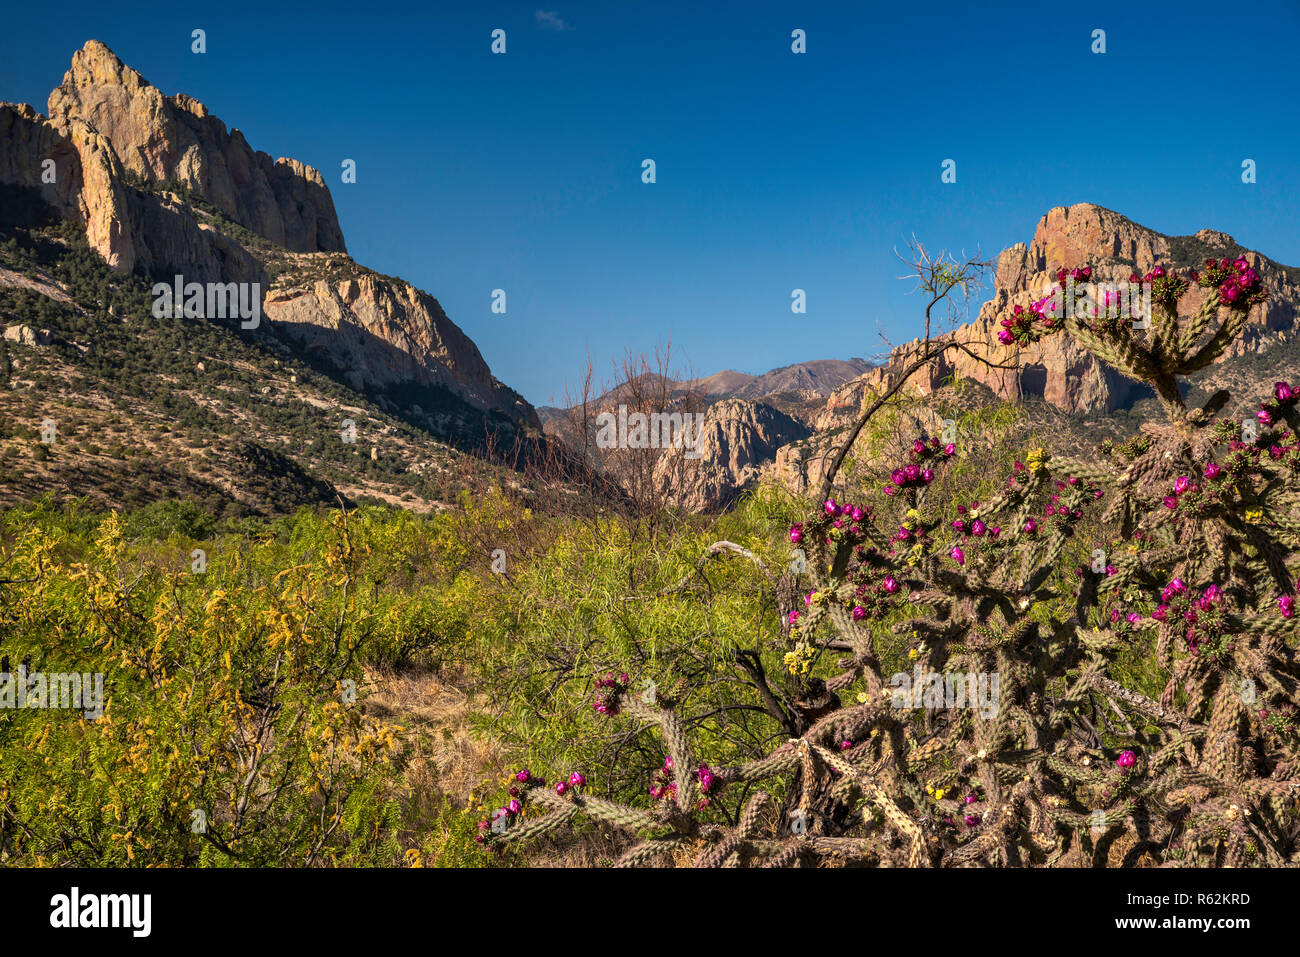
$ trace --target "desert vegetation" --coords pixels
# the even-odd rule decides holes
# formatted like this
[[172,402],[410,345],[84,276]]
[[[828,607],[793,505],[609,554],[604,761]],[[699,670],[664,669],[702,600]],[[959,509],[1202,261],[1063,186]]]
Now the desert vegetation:
[[[714,749],[701,729],[722,726],[719,709],[661,699],[653,682],[639,695],[637,669],[597,676],[593,708],[602,718],[625,723],[632,741],[652,732],[664,757],[647,781],[649,799],[623,803],[592,793],[582,772],[548,789],[546,777],[521,768],[508,803],[479,825],[491,847],[512,844],[587,818],[638,838],[618,861],[628,866],[674,858],[703,865],[846,863],[888,866],[1179,864],[1202,866],[1296,863],[1300,828],[1295,727],[1297,684],[1294,560],[1299,531],[1297,390],[1281,381],[1245,423],[1215,419],[1229,396],[1218,392],[1199,410],[1185,407],[1178,379],[1211,363],[1240,335],[1248,307],[1260,299],[1259,277],[1244,259],[1221,259],[1181,276],[1157,267],[1143,279],[1153,285],[1156,312],[1143,336],[1104,299],[1085,315],[1062,313],[1052,296],[1014,307],[998,338],[1011,349],[1052,334],[1068,334],[1121,372],[1154,388],[1167,420],[1091,462],[1032,449],[1000,480],[970,495],[943,485],[958,443],[922,434],[906,445],[884,484],[852,483],[829,495],[856,436],[890,397],[884,394],[865,411],[825,477],[825,501],[788,531],[797,556],[781,573],[748,550],[720,542],[711,551],[751,559],[771,581],[781,617],[768,642],[788,648],[780,682],[754,660],[743,666],[778,744],[740,760]],[[920,272],[939,297],[961,283],[961,269],[943,265]],[[1176,304],[1191,281],[1210,291],[1197,314],[1180,319]]]
[[[172,502],[113,512],[45,498],[6,510],[0,520],[0,671],[104,674],[103,716],[37,707],[0,712],[0,861],[11,864],[256,866],[701,865],[1034,866],[1283,865],[1298,859],[1296,553],[1300,536],[1296,390],[1280,381],[1247,422],[1223,417],[1226,393],[1189,407],[1179,382],[1229,347],[1257,290],[1242,262],[1221,259],[1190,275],[1153,274],[1157,314],[1144,332],[1105,313],[1059,319],[1044,299],[1006,317],[1007,364],[1021,343],[1066,334],[1155,392],[1165,418],[1087,458],[1057,454],[1015,403],[977,408],[908,392],[902,368],[846,433],[815,500],[763,485],[720,516],[645,509],[650,496],[573,498],[541,461],[522,462],[522,485],[463,494],[454,508],[425,516],[382,505],[321,504],[273,519]],[[944,257],[919,260],[918,280],[940,308],[974,273]],[[1182,284],[1197,281],[1212,293],[1195,316],[1174,315]]]

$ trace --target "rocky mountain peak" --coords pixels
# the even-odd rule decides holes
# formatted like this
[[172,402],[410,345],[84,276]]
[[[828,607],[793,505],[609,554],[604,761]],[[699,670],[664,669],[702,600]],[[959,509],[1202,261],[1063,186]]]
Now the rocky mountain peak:
[[186,282],[255,285],[268,326],[330,367],[340,380],[390,410],[407,415],[437,434],[482,436],[482,412],[534,431],[541,429],[534,410],[522,397],[495,379],[475,344],[453,323],[433,297],[398,279],[369,270],[348,258],[329,189],[319,171],[299,161],[252,150],[239,129],[229,129],[199,101],[185,94],[165,95],[99,41],[91,40],[75,54],[61,84],[50,94],[48,119],[28,105],[0,104],[0,183],[34,191],[61,216],[84,227],[88,245],[115,271],[167,278],[182,273]]
[[[993,369],[968,354],[950,351],[944,358],[917,373],[911,384],[928,393],[954,374],[983,383],[1004,400],[1036,395],[1067,413],[1112,410],[1129,402],[1137,393],[1135,386],[1064,336],[1051,336],[1016,354],[996,341],[999,321],[1013,305],[1046,294],[1060,267],[1092,266],[1094,283],[1126,282],[1132,273],[1144,274],[1157,264],[1176,267],[1198,266],[1207,255],[1244,255],[1261,274],[1270,299],[1252,308],[1246,331],[1232,355],[1259,350],[1295,337],[1300,330],[1300,288],[1294,272],[1255,252],[1243,249],[1227,234],[1206,228],[1191,236],[1169,236],[1140,225],[1116,212],[1090,203],[1051,209],[1040,219],[1031,242],[1014,244],[998,256],[992,298],[982,306],[976,319],[950,333],[976,354],[998,364],[1015,357],[1018,369]],[[1182,315],[1195,311],[1202,302],[1203,291],[1193,284],[1180,304]],[[920,343],[915,340],[895,349],[890,360],[895,366],[917,352]],[[847,395],[883,379],[882,373],[868,373],[862,381],[845,387]]]
[[216,206],[233,221],[293,252],[347,251],[331,197],[318,171],[294,160],[272,160],[268,154],[252,149],[238,129],[230,130],[199,101],[183,94],[168,96],[149,84],[140,73],[123,63],[104,43],[91,39],[74,56],[60,86],[51,92],[48,103],[50,121],[64,132],[78,118],[107,139],[124,168],[150,182],[174,182]]

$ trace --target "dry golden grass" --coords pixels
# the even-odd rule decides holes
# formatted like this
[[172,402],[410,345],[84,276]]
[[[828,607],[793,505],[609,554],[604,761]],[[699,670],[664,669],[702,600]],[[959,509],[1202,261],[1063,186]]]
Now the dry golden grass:
[[493,780],[505,771],[506,755],[498,742],[484,738],[472,730],[469,719],[473,706],[469,696],[457,680],[463,676],[442,674],[432,670],[410,670],[399,672],[366,671],[366,681],[371,691],[365,698],[367,717],[403,726],[408,733],[409,746],[407,782],[412,788],[424,786],[465,806],[486,780]]
[[[471,718],[475,705],[465,673],[412,668],[404,671],[366,671],[365,709],[368,722],[400,725],[406,732],[405,772],[396,794],[412,811],[413,828],[400,836],[406,847],[440,846],[450,835],[449,822],[440,813],[446,800],[456,812],[472,810],[485,817],[491,808],[478,802],[496,800],[506,789],[513,757],[504,745],[473,727]],[[525,850],[529,867],[588,867],[607,866],[630,846],[629,840],[604,828],[586,828],[533,841]]]
[[451,823],[444,812],[460,813],[473,808],[477,799],[503,774],[508,759],[500,743],[479,733],[471,726],[472,700],[464,689],[464,677],[428,669],[409,669],[398,672],[368,669],[365,674],[364,703],[368,722],[398,725],[404,729],[404,772],[394,794],[407,808],[411,826],[399,836],[405,848],[441,847],[451,836]]

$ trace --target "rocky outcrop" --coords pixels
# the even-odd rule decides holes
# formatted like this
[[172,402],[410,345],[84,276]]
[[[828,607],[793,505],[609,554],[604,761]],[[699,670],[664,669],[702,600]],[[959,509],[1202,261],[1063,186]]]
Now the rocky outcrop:
[[60,214],[85,226],[88,243],[114,268],[129,271],[137,264],[129,227],[123,170],[108,142],[82,120],[70,119],[60,128],[26,104],[0,103],[0,182],[37,189],[43,199]]
[[92,39],[75,55],[61,85],[50,94],[48,105],[51,124],[65,133],[79,120],[105,138],[126,170],[155,183],[177,183],[219,208],[228,218],[292,252],[346,251],[330,193],[317,170],[291,159],[272,160],[268,154],[252,149],[238,130],[230,130],[201,103],[185,95],[166,96],[121,62],[105,44]]
[[[976,319],[949,334],[973,354],[954,349],[913,376],[908,387],[925,394],[955,376],[983,383],[1004,400],[1035,396],[1062,410],[1073,413],[1114,410],[1141,394],[1140,388],[1088,354],[1067,335],[1050,336],[1023,350],[1000,345],[996,338],[1000,321],[1015,306],[1047,294],[1059,267],[1092,266],[1094,283],[1126,282],[1134,271],[1144,274],[1157,263],[1179,267],[1199,265],[1207,255],[1243,255],[1261,275],[1270,299],[1251,310],[1246,331],[1228,357],[1290,339],[1300,331],[1300,289],[1284,268],[1255,252],[1242,249],[1227,234],[1206,229],[1190,237],[1169,237],[1141,226],[1112,211],[1090,204],[1053,208],[1039,221],[1032,243],[1010,246],[998,257],[993,297],[983,305]],[[840,409],[859,406],[864,392],[881,387],[890,369],[902,369],[919,353],[919,339],[894,349],[888,365],[865,375],[833,392],[817,428],[829,427],[841,418]],[[1179,304],[1182,315],[1197,310],[1205,293],[1193,284]],[[990,365],[1013,365],[1001,370]]]
[[542,428],[533,410],[518,394],[495,379],[474,342],[447,317],[437,300],[403,281],[384,277],[357,266],[344,256],[293,256],[294,265],[285,276],[324,271],[328,276],[302,285],[292,279],[268,292],[262,310],[274,328],[299,342],[304,348],[320,351],[333,364],[348,371],[349,384],[358,389],[389,390],[405,384],[448,389],[476,408],[500,410],[532,428]]
[[766,404],[740,399],[729,399],[714,404],[707,411],[695,449],[700,457],[691,459],[684,451],[673,450],[661,456],[655,465],[654,480],[681,507],[697,511],[711,510],[727,505],[745,488],[753,483],[780,447],[806,437],[809,431],[794,419]]
[[[1205,258],[1243,255],[1261,275],[1270,299],[1252,309],[1245,333],[1224,359],[1294,340],[1300,332],[1300,287],[1292,278],[1296,273],[1253,251],[1243,249],[1230,235],[1207,228],[1187,237],[1171,237],[1147,229],[1110,210],[1090,204],[1052,209],[1040,220],[1031,243],[1011,246],[998,257],[992,298],[984,304],[975,320],[948,334],[970,352],[954,349],[914,374],[904,388],[914,395],[929,396],[956,378],[981,384],[1001,401],[1036,396],[1065,413],[1110,411],[1144,395],[1142,389],[1090,355],[1066,335],[1049,336],[1027,349],[1016,350],[996,342],[1000,321],[1015,306],[1043,296],[1053,284],[1059,267],[1091,266],[1095,283],[1126,282],[1134,271],[1144,274],[1157,264],[1178,267],[1199,266]],[[812,436],[779,448],[765,472],[768,477],[801,493],[818,485],[847,428],[892,382],[891,375],[911,364],[920,351],[919,339],[894,349],[887,363],[835,388],[812,421]],[[941,424],[930,403],[902,408],[903,423],[892,431],[901,435],[936,434]],[[869,467],[886,449],[862,437],[855,448],[854,456]],[[1193,285],[1179,304],[1181,315],[1196,311],[1203,302],[1204,291]],[[949,388],[943,400],[950,405],[960,400]]]
[[[804,439],[784,446],[776,451],[771,462],[762,469],[763,477],[801,494],[816,488],[820,485],[833,458],[846,434],[845,428],[856,420],[861,408],[861,402],[875,397],[866,391],[859,393],[851,390],[840,392],[841,403],[836,410],[825,413],[818,427]],[[864,468],[872,468],[893,456],[896,460],[906,454],[906,447],[916,435],[938,435],[942,429],[942,417],[926,405],[919,404],[898,410],[889,432],[874,443],[860,439],[854,450]]]
[[3,334],[4,340],[30,347],[42,347],[50,344],[51,338],[49,329],[37,329],[25,324],[21,324],[6,327]]
[[[469,424],[465,411],[498,411],[524,427],[541,430],[535,412],[523,398],[494,378],[474,343],[445,314],[435,299],[406,283],[377,275],[349,260],[329,192],[317,170],[291,159],[270,160],[187,95],[165,96],[93,39],[75,54],[61,85],[50,94],[48,119],[26,105],[0,104],[0,182],[34,189],[59,214],[84,226],[88,243],[114,269],[202,283],[261,283],[264,315],[274,327],[326,359],[355,390],[380,393],[386,407],[406,409],[430,427],[452,431],[465,424],[482,439],[481,419]],[[426,415],[414,394],[422,388],[446,390],[463,403],[442,415]],[[246,247],[210,208],[282,249],[250,241]],[[279,285],[271,292],[267,264],[273,262]]]
[[166,97],[118,59],[103,43],[92,40],[76,53],[61,85],[50,94],[48,119],[26,104],[0,104],[0,182],[36,188],[52,208],[85,226],[88,244],[115,270],[179,271],[195,281],[255,281],[263,272],[242,248],[201,225],[198,216],[182,201],[132,187],[129,172],[150,184],[179,184],[220,209],[231,220],[289,250],[345,250],[330,194],[318,172],[292,159],[273,162],[267,154],[253,152],[238,131],[230,131],[199,102],[185,96]]
[[[44,117],[27,104],[0,103],[0,182],[33,188],[39,191],[44,200],[62,213],[74,209],[81,193],[82,181],[78,151]],[[54,183],[48,182],[46,159],[53,160]]]
[[60,129],[28,105],[0,104],[0,182],[33,188],[59,214],[84,226],[88,244],[114,269],[127,272],[137,269],[154,274],[175,271],[183,273],[189,282],[264,282],[265,271],[251,254],[216,230],[201,224],[190,207],[177,199],[135,189],[125,183],[124,170],[108,140],[80,118],[68,118]]
[[126,217],[136,267],[152,275],[170,275],[173,271],[183,275],[187,282],[260,282],[265,288],[267,277],[262,264],[241,245],[210,225],[198,221],[190,208],[173,196],[158,196],[130,188],[127,194]]

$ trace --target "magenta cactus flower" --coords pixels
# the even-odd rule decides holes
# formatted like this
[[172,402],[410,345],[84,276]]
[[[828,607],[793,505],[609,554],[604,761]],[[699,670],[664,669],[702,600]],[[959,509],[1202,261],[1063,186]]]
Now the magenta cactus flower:
[[515,776],[516,780],[522,783],[527,783],[530,779],[530,774],[529,770],[525,768],[517,772]]
[[1205,467],[1204,472],[1205,478],[1211,480],[1215,479],[1220,475],[1222,470],[1220,466],[1213,462],[1209,462]]
[[556,794],[562,796],[569,790],[569,786],[564,780],[556,782],[555,789]]
[[585,776],[579,772],[575,771],[570,774],[569,783],[572,787],[581,787],[586,783]]
[[1136,762],[1136,754],[1131,750],[1125,750],[1116,758],[1116,763],[1119,768],[1126,770],[1134,766]]
[[1295,601],[1294,596],[1289,594],[1279,597],[1278,602],[1279,607],[1282,617],[1287,618],[1293,617],[1294,613],[1294,605]]
[[950,556],[960,565],[964,565],[965,557],[963,550],[958,546],[956,546],[951,549]]

